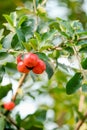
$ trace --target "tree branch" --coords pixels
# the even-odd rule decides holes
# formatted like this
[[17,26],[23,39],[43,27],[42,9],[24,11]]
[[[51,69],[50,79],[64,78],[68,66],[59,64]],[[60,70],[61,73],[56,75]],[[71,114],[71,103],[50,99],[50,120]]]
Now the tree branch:
[[84,71],[81,65],[81,60],[77,50],[76,46],[73,46],[74,53],[78,61],[79,65],[80,71],[83,75],[84,79],[86,79],[86,76]]
[[18,87],[16,92],[14,96],[13,94],[12,101],[15,101],[16,97],[18,93],[19,88],[21,87],[27,75],[28,74],[23,74],[19,81]]
[[8,116],[6,120],[11,123],[19,130],[23,130],[25,129],[21,127],[21,128],[17,125],[15,121],[9,116]]
[[35,23],[36,21],[35,26],[35,32],[36,30],[38,25],[38,21],[37,10],[36,4],[36,0],[33,0],[33,3],[34,11],[36,18],[36,19]]
[[58,45],[59,46],[50,47],[47,49],[48,51],[55,50],[62,50],[62,48]]
[[36,0],[33,0],[34,11],[35,15],[37,11],[36,6]]
[[83,107],[84,103],[85,96],[81,93],[80,99],[79,102],[79,109],[78,107],[79,112],[82,112]]
[[83,119],[78,121],[76,125],[76,126],[75,130],[79,130],[80,128],[83,124],[87,118],[87,111],[86,114],[85,114]]
[[79,41],[83,40],[87,40],[87,36],[83,37],[81,37],[77,40]]
[[18,129],[16,130],[25,130],[25,129],[21,127],[20,129],[19,127],[15,121],[9,116],[6,116],[1,113],[0,112],[0,117],[4,117],[5,120],[13,125]]
[[[73,47],[75,55],[77,58],[79,65],[80,71],[82,74],[84,78],[84,80],[86,80],[86,76],[84,71],[81,65],[81,60],[76,47],[74,45]],[[83,107],[85,97],[82,93],[82,89],[80,89],[81,93],[79,103],[78,109],[81,113],[83,109]],[[76,125],[76,126],[75,130],[79,130],[82,125],[86,119],[87,117],[87,113],[85,114],[83,119],[78,121]]]

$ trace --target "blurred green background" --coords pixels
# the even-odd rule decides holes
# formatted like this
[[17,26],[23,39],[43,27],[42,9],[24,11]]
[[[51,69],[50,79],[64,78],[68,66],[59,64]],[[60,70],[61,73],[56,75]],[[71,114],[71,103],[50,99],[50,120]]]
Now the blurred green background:
[[[87,28],[87,22],[86,24],[87,18],[87,11],[86,7],[87,5],[87,1],[85,0],[47,0],[47,3],[48,5],[47,8],[51,6],[48,4],[53,4],[51,5],[54,6],[54,10],[56,6],[56,8],[63,7],[58,11],[62,13],[63,13],[63,9],[67,8],[68,13],[64,15],[68,15],[66,17],[71,20],[75,20],[77,19],[81,21],[79,22],[82,22],[84,27]],[[5,20],[3,16],[3,14],[7,14],[13,11],[19,6],[24,6],[25,3],[33,0],[0,0],[0,17],[1,15],[0,20],[0,27],[1,27],[3,22],[5,22]],[[51,10],[51,8],[49,8],[49,13]],[[54,15],[52,12],[51,15]]]

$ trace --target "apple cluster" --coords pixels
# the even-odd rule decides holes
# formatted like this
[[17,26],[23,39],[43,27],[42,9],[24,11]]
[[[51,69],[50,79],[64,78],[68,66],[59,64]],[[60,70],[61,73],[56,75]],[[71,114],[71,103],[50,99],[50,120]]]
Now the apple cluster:
[[31,53],[27,53],[23,55],[23,58],[22,55],[19,55],[17,58],[17,70],[22,73],[29,73],[30,69],[31,70],[36,74],[41,74],[46,70],[46,66],[45,62],[38,57],[38,55],[30,52]]
[[[25,55],[21,55],[21,53],[17,58],[17,70],[22,73],[29,73],[30,69],[31,70],[36,74],[40,74],[43,73],[46,69],[46,65],[44,61],[39,58],[38,55],[37,55],[33,53],[26,53]],[[6,110],[10,111],[14,109],[15,105],[16,104],[12,101],[8,102],[3,104],[3,105]]]

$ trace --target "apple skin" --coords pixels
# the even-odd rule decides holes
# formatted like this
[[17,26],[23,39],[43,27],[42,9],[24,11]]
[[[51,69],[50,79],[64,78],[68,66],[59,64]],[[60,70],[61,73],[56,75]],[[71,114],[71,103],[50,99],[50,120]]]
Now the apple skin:
[[3,105],[5,109],[9,111],[13,109],[15,107],[15,103],[12,101],[10,102],[4,103]]
[[31,70],[36,74],[42,74],[46,69],[46,64],[44,63],[45,62],[39,59],[38,62],[38,64]]
[[26,67],[23,61],[20,61],[17,65],[17,70],[22,73],[29,73],[30,70]]
[[38,58],[39,59],[37,55],[33,53],[27,53],[26,55],[25,53],[24,60],[23,59],[25,66],[29,67],[27,68],[32,68],[36,66],[38,62]]

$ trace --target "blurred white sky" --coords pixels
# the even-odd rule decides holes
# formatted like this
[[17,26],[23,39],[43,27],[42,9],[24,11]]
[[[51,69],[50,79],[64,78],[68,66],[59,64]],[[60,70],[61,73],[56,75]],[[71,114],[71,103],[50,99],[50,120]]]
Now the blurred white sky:
[[48,0],[47,2],[46,9],[48,13],[49,16],[53,18],[59,17],[65,19],[67,19],[67,15],[69,11],[66,7],[62,6],[59,6],[58,1],[59,0]]
[[[47,0],[47,4],[46,9],[48,13],[49,16],[53,18],[59,17],[65,19],[67,19],[67,16],[69,12],[69,8],[68,10],[67,7],[61,6],[59,5],[58,0]],[[83,10],[87,13],[87,0],[84,0],[84,4],[82,6]],[[78,0],[73,0],[76,1]]]

